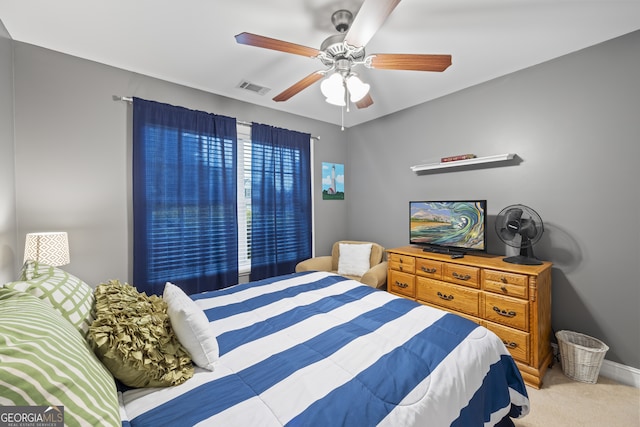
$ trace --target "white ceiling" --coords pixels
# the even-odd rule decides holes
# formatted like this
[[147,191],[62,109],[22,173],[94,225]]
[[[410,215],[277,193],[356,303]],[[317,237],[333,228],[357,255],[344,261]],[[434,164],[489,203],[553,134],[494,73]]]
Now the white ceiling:
[[[312,72],[325,68],[319,60],[235,43],[234,35],[245,31],[315,48],[328,36],[336,33],[329,19],[333,11],[344,8],[356,14],[362,0],[0,0],[0,19],[13,39],[240,100],[336,124],[341,122],[341,108],[325,103],[317,83],[285,102],[275,103],[271,98]],[[452,55],[452,66],[441,73],[428,72],[357,69],[362,79],[372,85],[373,105],[366,109],[353,108],[345,116],[345,127],[353,126],[518,70],[526,68],[624,34],[640,29],[640,0],[403,0],[366,46],[367,53],[443,53]],[[272,89],[263,96],[237,88],[242,79]]]

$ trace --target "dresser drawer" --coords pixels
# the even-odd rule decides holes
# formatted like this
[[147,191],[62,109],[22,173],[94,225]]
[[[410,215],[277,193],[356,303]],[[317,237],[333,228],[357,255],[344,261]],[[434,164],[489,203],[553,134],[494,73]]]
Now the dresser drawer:
[[388,290],[392,292],[406,296],[411,298],[415,298],[415,275],[395,270],[389,270]]
[[528,332],[529,330],[529,306],[528,301],[486,293],[484,296],[484,318],[488,320]]
[[495,324],[491,322],[485,322],[487,328],[496,334],[503,342],[515,360],[525,363],[529,363],[529,350],[530,334],[525,332],[520,331]]
[[479,291],[465,287],[455,285],[432,279],[421,277],[416,277],[416,298],[452,311],[458,311],[475,316],[479,316]]
[[442,273],[443,263],[441,262],[425,259],[418,258],[416,260],[415,271],[416,275],[438,279],[442,279]]
[[390,254],[389,262],[389,266],[392,270],[396,270],[408,273],[415,273],[415,265],[416,261],[415,257],[402,255],[398,254]]
[[443,263],[443,280],[453,283],[475,288],[479,288],[479,281],[480,269],[475,267],[447,263]]
[[524,275],[491,270],[483,270],[483,289],[487,291],[510,296],[527,299],[528,297],[528,276]]
[[[459,312],[455,312],[454,314],[465,318],[481,326],[485,326],[487,322],[479,318],[465,313]],[[433,304],[430,303],[422,300],[415,300],[419,303],[423,305],[433,307],[438,309],[443,310],[443,307],[439,305]],[[444,310],[447,311],[449,310]]]

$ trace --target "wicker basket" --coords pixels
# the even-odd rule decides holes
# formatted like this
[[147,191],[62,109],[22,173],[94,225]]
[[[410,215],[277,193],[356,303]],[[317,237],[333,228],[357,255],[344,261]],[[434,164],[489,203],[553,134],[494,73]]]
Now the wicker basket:
[[556,333],[560,352],[562,369],[566,376],[577,381],[595,384],[597,381],[600,369],[605,355],[609,348],[606,344],[599,340],[589,336],[575,332],[562,330]]

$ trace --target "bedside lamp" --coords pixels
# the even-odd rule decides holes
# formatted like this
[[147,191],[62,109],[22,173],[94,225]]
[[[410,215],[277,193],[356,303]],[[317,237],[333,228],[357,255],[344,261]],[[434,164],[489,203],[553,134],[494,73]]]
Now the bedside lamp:
[[24,257],[24,261],[33,260],[51,266],[62,266],[70,263],[70,258],[67,232],[44,232],[42,233],[28,233],[26,237]]

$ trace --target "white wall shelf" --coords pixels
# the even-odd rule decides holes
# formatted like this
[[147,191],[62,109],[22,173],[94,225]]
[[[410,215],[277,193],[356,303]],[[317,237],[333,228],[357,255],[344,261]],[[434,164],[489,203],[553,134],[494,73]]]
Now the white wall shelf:
[[411,166],[411,170],[416,173],[418,172],[438,169],[442,169],[481,164],[501,162],[511,160],[516,156],[512,153],[508,153],[506,154],[502,154],[482,157],[448,162],[428,163],[419,165]]

